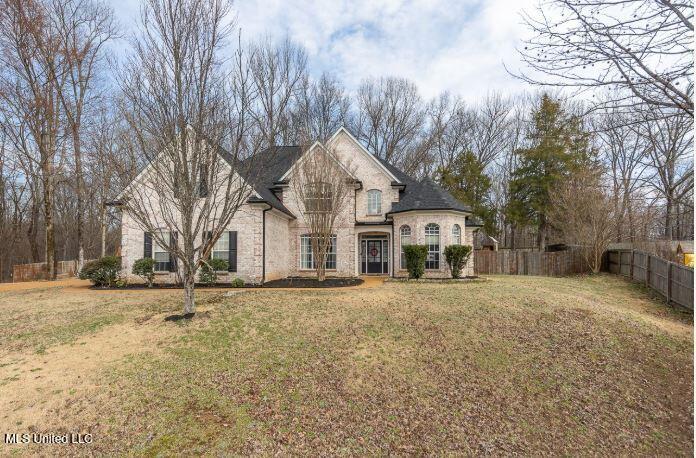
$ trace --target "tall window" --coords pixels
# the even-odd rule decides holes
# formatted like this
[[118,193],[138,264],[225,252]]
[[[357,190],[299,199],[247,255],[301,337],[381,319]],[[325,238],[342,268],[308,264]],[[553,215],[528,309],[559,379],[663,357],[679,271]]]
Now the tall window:
[[425,266],[426,269],[435,270],[439,269],[440,263],[440,229],[438,225],[433,223],[430,223],[425,226],[425,240],[428,250]]
[[332,192],[331,183],[319,182],[307,184],[305,195],[305,209],[307,212],[324,213],[329,212],[331,208]]
[[[309,234],[301,235],[300,269],[315,269],[316,265],[312,250],[311,237]],[[325,269],[336,269],[337,262],[336,251],[336,247],[337,243],[336,239],[336,235],[331,235],[329,249],[327,250],[327,254],[325,262]]]
[[453,244],[457,245],[461,245],[461,227],[457,224],[455,224],[452,228],[452,234]]
[[[170,255],[168,250],[166,246],[162,246],[157,242],[158,237],[152,236],[152,242],[153,258],[155,262],[155,271],[169,271],[170,259]],[[163,231],[159,233],[160,238],[166,241],[170,241],[170,233]]]
[[411,245],[411,229],[409,225],[405,225],[400,227],[400,266],[402,270],[407,268],[406,258],[404,250],[404,245]]
[[368,215],[378,215],[382,213],[381,208],[381,191],[374,189],[368,191],[367,195],[368,199]]
[[215,243],[213,247],[212,254],[212,259],[222,259],[229,262],[229,232],[225,231]]

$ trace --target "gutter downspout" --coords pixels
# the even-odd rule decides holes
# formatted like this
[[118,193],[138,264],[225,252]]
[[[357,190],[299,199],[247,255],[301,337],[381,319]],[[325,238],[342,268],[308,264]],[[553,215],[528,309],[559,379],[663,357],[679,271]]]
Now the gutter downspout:
[[268,208],[262,210],[262,272],[261,285],[265,284],[265,277],[266,271],[265,267],[266,255],[266,213],[273,208],[269,204]]
[[392,254],[392,263],[390,264],[391,270],[391,277],[395,279],[395,249],[394,228],[394,223],[392,219],[391,232]]

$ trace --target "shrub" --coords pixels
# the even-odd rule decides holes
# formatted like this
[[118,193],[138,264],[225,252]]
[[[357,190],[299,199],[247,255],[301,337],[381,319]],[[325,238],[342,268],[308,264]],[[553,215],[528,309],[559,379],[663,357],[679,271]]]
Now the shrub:
[[404,245],[403,248],[406,260],[407,269],[409,273],[409,278],[417,279],[423,276],[425,267],[425,264],[428,252],[427,246],[423,245]]
[[222,259],[213,258],[203,262],[200,269],[199,278],[202,283],[210,285],[217,283],[217,271],[228,271],[228,262]]
[[116,283],[121,266],[121,261],[119,257],[113,256],[107,256],[97,260],[86,263],[81,270],[79,274],[79,279],[88,279],[96,286],[111,286]]
[[155,263],[154,259],[150,258],[143,258],[135,261],[134,265],[133,263],[132,273],[141,277],[146,283],[148,287],[152,287],[154,281],[155,275],[154,271]]
[[472,247],[467,245],[450,245],[444,248],[444,257],[450,269],[451,274],[453,278],[460,278],[462,270],[466,264],[472,252]]
[[241,278],[234,278],[231,283],[231,286],[235,288],[237,288],[244,287],[245,283],[244,282]]

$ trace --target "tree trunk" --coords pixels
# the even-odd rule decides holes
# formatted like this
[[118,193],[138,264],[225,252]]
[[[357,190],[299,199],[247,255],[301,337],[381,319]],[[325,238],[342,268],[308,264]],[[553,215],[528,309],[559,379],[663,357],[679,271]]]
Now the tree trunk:
[[52,155],[47,152],[52,142],[48,141],[48,134],[44,133],[41,138],[43,145],[43,149],[42,153],[43,159],[42,163],[43,185],[44,213],[44,218],[46,234],[45,256],[47,265],[47,280],[56,280],[55,234],[53,217],[54,215],[54,207],[53,203],[54,195],[54,187]]
[[100,219],[101,235],[101,257],[104,257],[106,254],[106,205],[102,204],[101,215]]
[[84,264],[83,228],[83,209],[84,205],[83,200],[83,179],[81,155],[81,147],[79,135],[79,127],[76,123],[72,123],[72,132],[75,161],[75,170],[77,186],[76,187],[77,200],[76,205],[77,205],[76,234],[78,249],[78,270],[81,270]]
[[189,314],[195,314],[195,273],[192,273],[189,268],[186,268],[184,272],[184,315]]
[[672,196],[667,196],[666,203],[665,225],[664,232],[665,237],[669,240],[672,240],[672,226],[673,200]]
[[540,222],[538,230],[538,246],[540,251],[545,251],[547,242],[547,225],[545,216],[540,217]]

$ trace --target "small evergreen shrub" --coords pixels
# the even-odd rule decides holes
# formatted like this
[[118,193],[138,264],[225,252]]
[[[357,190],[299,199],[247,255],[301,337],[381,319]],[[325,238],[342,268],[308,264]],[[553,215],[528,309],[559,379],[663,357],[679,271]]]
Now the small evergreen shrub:
[[404,245],[403,248],[406,260],[407,269],[409,273],[409,278],[417,279],[422,277],[424,273],[426,259],[427,259],[428,250],[426,245]]
[[150,258],[143,258],[136,260],[134,264],[133,263],[132,273],[141,277],[146,283],[148,287],[152,287],[154,282],[155,274],[155,263],[154,259]]
[[209,285],[214,285],[217,281],[217,271],[227,271],[229,265],[227,261],[220,259],[213,258],[203,262],[200,269],[199,278],[201,283]]
[[231,286],[235,288],[239,288],[244,287],[245,283],[244,282],[241,278],[234,278],[231,283]]
[[86,263],[81,270],[79,274],[79,279],[88,279],[96,286],[105,287],[103,286],[110,287],[116,283],[121,266],[121,261],[120,257],[112,256],[108,256]]
[[452,277],[456,279],[460,278],[462,270],[466,264],[472,252],[472,247],[467,245],[450,245],[444,248],[444,257],[450,269]]

